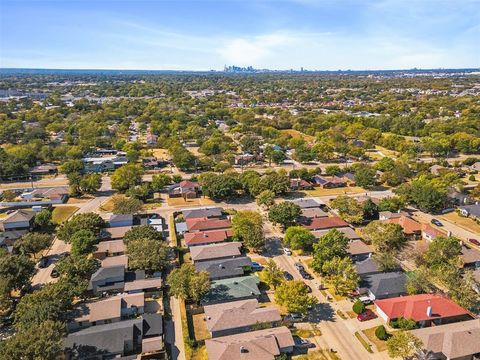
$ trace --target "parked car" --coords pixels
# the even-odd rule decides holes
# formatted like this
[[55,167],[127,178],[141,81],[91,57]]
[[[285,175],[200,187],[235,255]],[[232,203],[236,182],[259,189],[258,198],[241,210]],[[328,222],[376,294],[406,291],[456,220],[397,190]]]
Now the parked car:
[[263,270],[264,267],[260,264],[257,262],[252,262],[251,269],[252,267],[252,271],[259,271]]
[[290,249],[288,248],[283,248],[283,250],[284,254],[289,256],[293,254],[292,253]]
[[44,268],[48,266],[48,258],[46,257],[42,257],[39,262],[39,268]]
[[288,271],[284,271],[283,274],[285,279],[288,280],[294,280],[294,278]]
[[303,315],[296,313],[289,313],[291,314],[287,314],[284,318],[284,321],[295,322],[300,322],[304,319]]
[[371,298],[367,296],[362,296],[360,297],[359,298],[359,299],[363,304],[368,305],[372,303],[373,302]]
[[314,278],[309,274],[311,273],[309,273],[304,270],[300,270],[300,273],[303,279],[310,280]]
[[442,227],[443,225],[439,220],[434,218],[434,219],[431,220],[431,223],[437,226]]
[[313,290],[312,289],[308,284],[304,283],[308,290],[308,293],[312,293]]
[[362,321],[360,322],[371,320],[377,318],[377,316],[372,310],[368,309],[362,313],[357,316],[357,320]]
[[476,239],[468,239],[469,242],[477,246],[480,246],[480,241]]
[[315,344],[314,344],[308,340],[295,335],[296,336],[293,336],[295,347],[300,348],[304,348],[306,349],[315,347]]
[[58,278],[60,276],[59,272],[55,269],[53,269],[50,276],[53,278]]
[[295,268],[299,271],[304,271],[304,269],[303,265],[299,262],[295,262],[294,264]]

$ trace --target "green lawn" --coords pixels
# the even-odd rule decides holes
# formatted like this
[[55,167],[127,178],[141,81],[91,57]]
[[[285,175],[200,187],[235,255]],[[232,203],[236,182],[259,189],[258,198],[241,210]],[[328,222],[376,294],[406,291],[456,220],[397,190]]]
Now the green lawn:
[[52,220],[53,224],[57,225],[61,224],[66,221],[69,217],[75,213],[79,208],[75,206],[58,206],[60,207],[55,207],[52,213]]

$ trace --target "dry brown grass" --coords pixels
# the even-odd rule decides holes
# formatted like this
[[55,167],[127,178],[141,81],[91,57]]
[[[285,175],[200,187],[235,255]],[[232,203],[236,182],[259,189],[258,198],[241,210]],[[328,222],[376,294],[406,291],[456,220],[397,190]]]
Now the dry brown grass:
[[157,149],[152,149],[153,156],[159,159],[165,160],[170,159],[170,154],[169,156],[168,150],[164,149],[156,148]]
[[456,224],[457,225],[465,229],[473,232],[480,233],[480,225],[474,220],[470,218],[460,216],[455,212],[451,212],[443,215],[438,216],[441,218]]
[[114,203],[115,199],[118,199],[126,197],[124,196],[126,195],[118,194],[111,197],[107,200],[100,206],[100,210],[106,212],[112,212],[114,207]]
[[315,188],[312,190],[307,190],[301,191],[304,193],[308,196],[318,197],[325,196],[335,196],[356,193],[362,193],[367,192],[363,188],[355,186],[351,186],[353,187],[348,187],[328,189],[324,189],[319,187]]
[[168,198],[166,203],[170,206],[186,207],[203,206],[212,205],[216,203],[212,200],[206,197],[192,199],[188,199],[186,200],[182,197],[178,197],[180,198]]
[[208,331],[206,322],[204,319],[205,314],[201,313],[201,314],[192,315],[194,328],[195,338],[196,341],[200,341],[211,338],[209,331]]
[[294,138],[301,138],[309,142],[311,142],[315,141],[315,137],[310,135],[308,135],[293,129],[285,129],[280,131],[282,131],[282,132],[290,135]]
[[386,341],[383,341],[377,338],[375,334],[375,331],[377,327],[366,329],[361,332],[367,337],[370,342],[374,344],[377,349],[378,352],[386,351],[387,350]]
[[57,206],[59,207],[55,207],[52,213],[52,223],[56,225],[62,224],[64,222],[78,210],[79,208],[75,206]]

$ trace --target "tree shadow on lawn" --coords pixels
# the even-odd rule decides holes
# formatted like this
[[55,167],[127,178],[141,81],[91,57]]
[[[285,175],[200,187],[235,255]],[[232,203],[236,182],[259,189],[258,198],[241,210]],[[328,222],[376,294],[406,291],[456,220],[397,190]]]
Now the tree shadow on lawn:
[[314,305],[313,305],[311,310],[309,310],[309,314],[307,316],[308,321],[315,323],[319,323],[321,321],[329,321],[334,322],[335,320],[335,313],[332,307],[329,303],[318,303]]

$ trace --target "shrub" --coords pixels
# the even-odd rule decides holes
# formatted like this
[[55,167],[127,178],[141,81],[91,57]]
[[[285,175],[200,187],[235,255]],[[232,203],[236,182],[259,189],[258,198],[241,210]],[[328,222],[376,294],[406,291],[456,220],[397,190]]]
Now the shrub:
[[353,304],[352,310],[357,314],[360,314],[364,312],[365,310],[365,305],[362,301],[358,300]]
[[375,331],[375,334],[378,339],[384,341],[388,339],[388,334],[384,326],[382,325],[381,325],[377,327]]
[[391,322],[392,327],[404,330],[411,330],[416,328],[416,323],[414,320],[403,318],[405,317],[400,317]]

